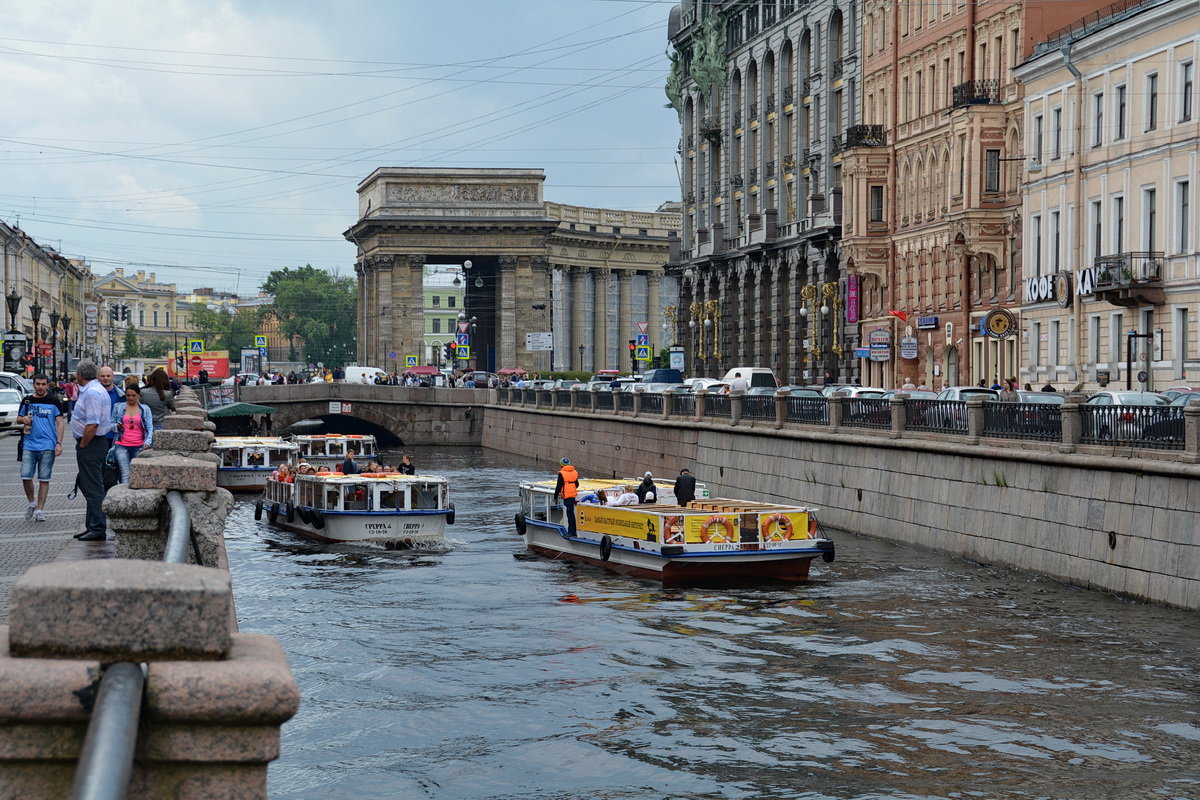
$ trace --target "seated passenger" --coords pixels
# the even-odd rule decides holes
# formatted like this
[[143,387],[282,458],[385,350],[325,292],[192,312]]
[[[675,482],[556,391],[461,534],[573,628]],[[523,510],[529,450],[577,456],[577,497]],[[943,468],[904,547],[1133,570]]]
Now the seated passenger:
[[627,486],[619,497],[610,504],[614,506],[626,506],[635,505],[639,503],[638,497],[633,488]]
[[583,504],[600,504],[598,493],[593,491],[588,491],[578,496],[577,502]]

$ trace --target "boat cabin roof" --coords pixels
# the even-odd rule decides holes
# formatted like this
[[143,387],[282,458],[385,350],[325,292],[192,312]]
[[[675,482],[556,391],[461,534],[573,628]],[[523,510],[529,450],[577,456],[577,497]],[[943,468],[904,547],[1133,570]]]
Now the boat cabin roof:
[[442,476],[434,475],[405,475],[398,473],[363,473],[351,475],[346,475],[339,473],[322,473],[312,475],[299,475],[295,476],[295,482],[316,482],[332,484],[356,484],[367,482],[415,484],[420,483],[448,483],[448,479]]
[[321,434],[302,434],[293,436],[293,440],[299,442],[322,441],[340,441],[357,442],[366,441],[375,442],[375,437],[369,434],[363,435]]
[[294,443],[277,437],[217,437],[211,446],[216,449],[241,448],[266,448],[286,450],[297,450],[299,446]]

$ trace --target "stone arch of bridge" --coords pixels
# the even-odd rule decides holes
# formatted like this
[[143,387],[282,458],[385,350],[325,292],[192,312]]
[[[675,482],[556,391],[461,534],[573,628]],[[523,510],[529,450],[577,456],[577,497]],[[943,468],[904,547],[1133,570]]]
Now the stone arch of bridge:
[[278,404],[276,413],[272,416],[273,428],[278,433],[284,432],[292,425],[303,420],[312,419],[319,419],[330,427],[336,429],[339,420],[352,419],[367,426],[368,430],[356,430],[352,432],[372,433],[383,444],[391,445],[395,444],[404,445],[405,432],[394,415],[389,415],[385,409],[370,403],[355,403],[351,405],[352,414],[330,414],[328,402],[303,402]]

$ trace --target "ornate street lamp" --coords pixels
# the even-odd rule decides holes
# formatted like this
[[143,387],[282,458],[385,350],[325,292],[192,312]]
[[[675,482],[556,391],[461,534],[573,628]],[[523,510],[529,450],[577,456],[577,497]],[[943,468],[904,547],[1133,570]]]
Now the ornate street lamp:
[[57,380],[58,376],[57,348],[58,326],[60,321],[60,317],[59,313],[56,309],[52,309],[49,316],[51,328],[51,337],[52,351],[50,363],[50,370],[52,377]]
[[10,316],[10,329],[16,330],[16,317],[19,311],[19,308],[22,298],[17,292],[14,286],[6,296],[7,305]]
[[64,342],[64,351],[61,362],[60,376],[64,378],[68,378],[68,365],[70,350],[70,342],[69,331],[72,320],[68,315],[64,314],[60,321],[62,326]]
[[43,308],[36,300],[30,307],[30,313],[32,321],[32,331],[34,339],[34,358],[33,360],[35,371],[41,371],[42,367],[42,363],[40,354],[39,327],[39,322]]
[[581,344],[578,346],[579,354],[579,369],[581,373],[584,369],[584,361],[585,345]]

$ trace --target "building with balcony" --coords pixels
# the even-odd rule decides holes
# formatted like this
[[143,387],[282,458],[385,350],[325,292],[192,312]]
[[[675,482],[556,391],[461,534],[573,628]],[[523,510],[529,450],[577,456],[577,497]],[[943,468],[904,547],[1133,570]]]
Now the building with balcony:
[[1023,380],[1069,388],[1078,384],[1090,390],[1108,383],[1153,389],[1200,381],[1200,347],[1196,333],[1200,286],[1199,219],[1193,198],[1200,169],[1200,136],[1195,77],[1200,48],[1196,3],[1179,0],[1118,4],[1052,34],[1015,72],[1025,87],[1025,151],[1037,158],[1043,169],[1027,175],[1022,220],[1025,274],[1021,313],[1023,324]]
[[985,324],[998,316],[1009,322],[1021,301],[1020,217],[1021,181],[1033,162],[1023,149],[1021,88],[1012,71],[1049,32],[1103,5],[1099,2],[904,3],[863,0],[862,124],[848,131],[843,161],[847,197],[842,243],[851,292],[858,297],[864,339],[872,341],[869,356],[864,349],[863,383],[894,387],[909,378],[932,387],[994,380],[1016,373],[1020,348],[1010,326]]
[[849,381],[857,376],[857,301],[848,286],[841,252],[843,161],[848,131],[857,130],[860,87],[859,2],[768,0],[684,0],[670,14],[669,31],[673,64],[666,91],[681,120],[682,231],[677,255],[667,270],[681,279],[675,338],[687,348],[689,373],[719,375],[735,364],[772,367],[785,382]]
[[140,349],[156,354],[155,358],[165,358],[184,344],[190,334],[188,312],[191,306],[177,290],[176,284],[158,282],[155,274],[140,270],[128,275],[123,268],[116,268],[112,273],[95,279],[95,293],[98,309],[97,355],[102,362],[120,366],[127,333],[132,329]]

